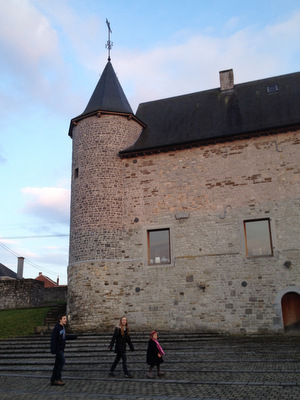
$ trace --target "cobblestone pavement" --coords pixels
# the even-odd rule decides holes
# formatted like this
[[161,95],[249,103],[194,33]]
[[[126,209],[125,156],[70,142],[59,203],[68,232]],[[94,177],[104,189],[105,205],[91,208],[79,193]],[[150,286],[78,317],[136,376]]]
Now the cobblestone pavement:
[[162,399],[175,400],[192,399],[209,400],[300,400],[300,336],[252,337],[229,337],[194,335],[172,335],[162,334],[159,340],[166,352],[165,361],[162,368],[165,373],[163,377],[155,377],[152,381],[146,378],[147,367],[145,359],[148,338],[146,334],[131,335],[136,348],[134,352],[128,352],[128,365],[135,378],[129,379],[124,377],[120,363],[117,368],[115,378],[109,377],[107,373],[115,355],[107,350],[110,336],[100,335],[87,335],[79,336],[77,341],[68,342],[66,350],[66,365],[62,375],[66,384],[62,387],[50,386],[50,376],[55,358],[49,353],[49,340],[48,336],[0,341],[0,400],[33,400],[117,399],[152,400]]

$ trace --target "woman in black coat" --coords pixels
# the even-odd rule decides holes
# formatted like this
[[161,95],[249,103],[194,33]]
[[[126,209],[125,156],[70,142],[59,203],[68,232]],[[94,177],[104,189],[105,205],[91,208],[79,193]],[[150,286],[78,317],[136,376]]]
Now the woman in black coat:
[[156,331],[152,331],[150,335],[150,339],[148,343],[147,356],[147,360],[146,358],[147,363],[149,366],[149,371],[147,375],[148,378],[153,378],[152,371],[153,367],[156,366],[157,368],[157,374],[158,376],[162,376],[163,374],[160,370],[160,366],[164,361],[162,357],[165,354],[163,350],[158,341],[158,335]]
[[116,356],[114,361],[109,371],[109,376],[115,376],[114,370],[122,357],[123,370],[126,378],[130,378],[134,377],[129,373],[127,366],[126,345],[127,343],[129,346],[131,351],[134,351],[134,347],[131,341],[127,319],[126,317],[122,317],[120,320],[119,326],[116,327],[108,350],[112,350],[115,343],[115,350]]

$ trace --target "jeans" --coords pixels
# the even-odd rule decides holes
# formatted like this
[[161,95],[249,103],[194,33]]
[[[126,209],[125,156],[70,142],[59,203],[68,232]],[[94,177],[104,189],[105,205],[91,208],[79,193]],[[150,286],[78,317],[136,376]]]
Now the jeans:
[[53,382],[56,380],[61,380],[61,373],[65,363],[65,359],[64,352],[62,349],[61,351],[57,352],[54,366],[52,374],[51,381]]
[[129,375],[129,373],[127,367],[127,358],[126,353],[117,353],[116,356],[115,360],[110,369],[110,372],[113,372],[122,357],[123,370],[125,374],[125,375]]

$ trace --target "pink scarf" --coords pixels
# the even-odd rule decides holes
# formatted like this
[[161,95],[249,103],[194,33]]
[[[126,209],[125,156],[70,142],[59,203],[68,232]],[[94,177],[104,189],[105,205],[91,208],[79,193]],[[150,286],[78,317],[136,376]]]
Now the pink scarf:
[[159,353],[159,354],[164,355],[165,355],[165,354],[161,346],[157,340],[151,339],[156,343]]

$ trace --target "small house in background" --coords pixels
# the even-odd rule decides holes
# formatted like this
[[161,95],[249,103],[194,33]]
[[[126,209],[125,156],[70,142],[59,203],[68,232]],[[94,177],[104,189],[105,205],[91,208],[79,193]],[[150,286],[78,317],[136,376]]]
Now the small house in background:
[[56,282],[52,280],[46,276],[43,275],[42,272],[39,272],[39,276],[35,278],[35,279],[39,281],[44,282],[44,287],[47,288],[59,286],[59,277],[57,278],[57,282]]
[[33,307],[38,307],[46,303],[66,302],[67,298],[67,285],[59,285],[59,277],[56,282],[45,276],[40,272],[38,277],[35,279],[23,279],[23,273],[24,257],[18,257],[18,266],[17,273],[11,270],[1,263],[0,264],[0,310]]
[[1,263],[0,264],[0,278],[1,280],[12,279],[17,279],[17,273],[16,273],[5,266]]

